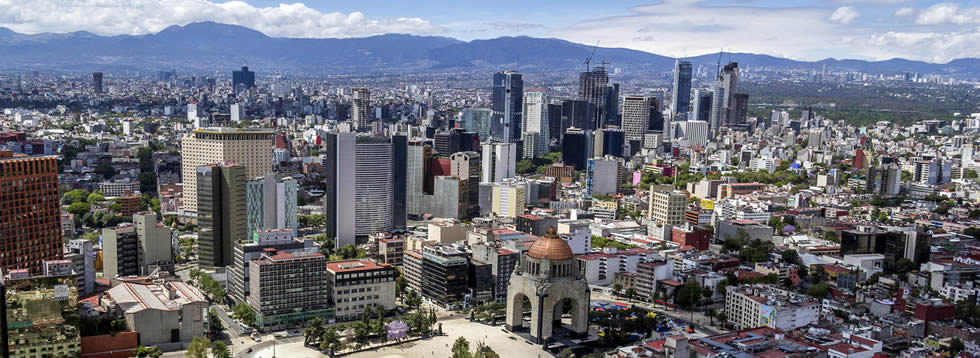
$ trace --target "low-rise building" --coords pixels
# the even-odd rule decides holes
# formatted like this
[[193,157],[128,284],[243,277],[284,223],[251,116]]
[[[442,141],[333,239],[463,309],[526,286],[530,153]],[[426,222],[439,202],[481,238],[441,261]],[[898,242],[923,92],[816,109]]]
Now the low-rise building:
[[161,284],[155,284],[151,282],[142,282],[126,281],[109,290],[103,300],[103,305],[107,307],[109,312],[124,317],[128,328],[139,333],[139,344],[146,346],[150,346],[168,343],[189,342],[195,337],[204,337],[204,314],[208,307],[208,301],[198,289],[180,281],[168,281]]
[[726,313],[731,323],[738,329],[743,329],[766,326],[785,331],[789,331],[818,322],[820,314],[820,303],[808,296],[780,289],[775,286],[762,284],[744,286],[728,287],[726,295]]
[[384,263],[380,264],[373,260],[367,259],[335,261],[327,263],[327,273],[330,295],[335,305],[336,321],[346,321],[359,319],[366,308],[378,306],[388,309],[394,308],[395,302],[395,270],[392,265]]

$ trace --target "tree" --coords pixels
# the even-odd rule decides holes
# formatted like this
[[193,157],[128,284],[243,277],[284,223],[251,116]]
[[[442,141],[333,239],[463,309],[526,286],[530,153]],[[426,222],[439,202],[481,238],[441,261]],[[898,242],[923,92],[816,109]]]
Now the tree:
[[634,288],[630,287],[625,290],[625,295],[629,301],[632,301],[635,295],[635,291]]
[[212,358],[232,358],[231,352],[225,343],[221,341],[214,341],[211,345],[211,354]]
[[528,159],[523,159],[518,161],[516,165],[516,172],[519,174],[529,174],[535,172],[536,168],[532,160]]
[[367,253],[363,248],[359,248],[352,244],[348,244],[338,249],[335,255],[332,255],[330,259],[333,261],[354,259],[363,258],[367,257]]
[[782,261],[786,263],[794,264],[798,264],[799,260],[799,256],[796,250],[791,249],[787,249],[780,253]]
[[701,291],[701,296],[703,297],[704,301],[709,301],[706,303],[710,303],[710,301],[714,295],[714,292],[708,287],[703,287]]
[[907,258],[903,257],[895,261],[895,273],[902,275],[904,275],[913,270],[914,262]]
[[319,340],[323,335],[325,329],[324,324],[323,318],[319,317],[315,317],[307,322],[307,326],[304,330],[304,345],[307,346],[313,343],[314,340]]
[[835,232],[831,231],[828,231],[824,232],[824,240],[835,242],[835,243],[839,243],[839,239],[838,236]]
[[224,325],[218,316],[214,308],[210,308],[208,312],[207,319],[208,323],[209,335],[212,339],[216,339],[220,338],[221,334],[225,329]]
[[116,174],[116,170],[109,161],[102,161],[95,167],[94,171],[95,173],[103,176],[107,180],[112,178]]
[[964,350],[965,346],[963,342],[958,338],[954,337],[950,342],[949,345],[949,349],[948,349],[952,354],[954,356],[958,355],[958,353]]
[[211,344],[211,341],[205,338],[199,337],[194,337],[187,349],[185,356],[191,358],[208,358],[208,351]]
[[243,303],[238,303],[233,308],[232,318],[237,320],[248,326],[254,325],[256,317],[254,309],[250,305]]
[[86,190],[78,189],[74,189],[69,192],[65,193],[62,197],[61,201],[63,205],[69,205],[80,202],[85,202],[88,197],[90,193]]
[[715,309],[711,308],[708,308],[705,313],[705,315],[709,317],[710,321],[710,325],[714,325],[713,322],[714,319],[718,313],[717,313]]
[[81,217],[90,212],[92,206],[87,203],[83,202],[76,202],[69,205],[67,211],[77,217]]
[[422,300],[419,294],[415,291],[410,291],[405,301],[406,305],[413,309],[417,309],[422,305]]
[[811,283],[818,284],[825,281],[829,275],[827,273],[823,265],[817,265],[811,277]]
[[701,286],[696,281],[692,280],[688,282],[678,290],[677,295],[674,302],[683,307],[689,308],[697,304],[701,297]]
[[158,358],[162,356],[162,352],[159,348],[155,346],[151,347],[148,347],[140,345],[134,351],[134,355],[137,357],[141,357]]
[[90,193],[86,199],[86,202],[91,205],[93,205],[101,202],[105,200],[105,199],[104,195],[100,192],[98,191]]
[[339,335],[335,329],[331,327],[327,327],[323,332],[320,341],[320,350],[326,350],[331,348],[336,351],[340,351],[340,345],[341,343]]
[[469,343],[465,337],[458,337],[454,344],[452,348],[453,358],[467,358],[471,357],[469,350]]
[[830,290],[830,284],[826,282],[821,282],[811,287],[807,292],[807,294],[816,298],[820,298],[821,299],[825,297],[829,294]]

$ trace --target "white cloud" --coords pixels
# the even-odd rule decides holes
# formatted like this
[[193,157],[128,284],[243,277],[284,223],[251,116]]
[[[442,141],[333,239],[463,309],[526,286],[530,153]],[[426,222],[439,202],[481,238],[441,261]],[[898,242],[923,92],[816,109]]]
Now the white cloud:
[[830,17],[830,21],[831,21],[843,24],[847,24],[851,23],[858,18],[860,14],[855,7],[851,6],[843,6],[845,7],[840,7],[833,12]]
[[839,9],[809,8],[774,8],[743,6],[721,6],[707,5],[705,1],[689,0],[665,0],[659,4],[635,7],[625,16],[596,18],[563,28],[554,28],[552,36],[587,44],[602,38],[602,46],[631,48],[669,56],[685,56],[716,52],[721,48],[733,52],[759,53],[801,60],[818,60],[830,57],[881,60],[897,57],[935,62],[946,62],[955,58],[976,57],[980,50],[980,29],[930,29],[922,31],[915,24],[885,22],[868,25],[857,23],[852,15],[833,16]]
[[959,5],[954,3],[938,3],[927,8],[920,13],[916,20],[916,23],[926,25],[949,24],[961,24],[980,23],[980,7],[961,9]]
[[916,11],[916,8],[904,7],[897,10],[894,14],[894,16],[898,17],[909,16],[913,15]]
[[232,1],[220,3],[204,0],[103,0],[83,1],[61,0],[0,0],[0,25],[22,33],[88,31],[105,35],[155,33],[171,25],[210,20],[218,22],[245,26],[275,37],[346,37],[367,36],[388,33],[432,34],[443,32],[442,28],[420,18],[402,17],[398,18],[372,19],[357,11],[347,14],[336,12],[320,12],[301,3],[281,4],[276,7],[255,7],[241,1]]
[[980,31],[943,33],[931,32],[892,32],[873,34],[868,42],[869,45],[879,47],[882,52],[880,58],[907,57],[910,49],[923,49],[927,57],[917,59],[940,63],[944,63],[957,58],[976,57],[980,46]]

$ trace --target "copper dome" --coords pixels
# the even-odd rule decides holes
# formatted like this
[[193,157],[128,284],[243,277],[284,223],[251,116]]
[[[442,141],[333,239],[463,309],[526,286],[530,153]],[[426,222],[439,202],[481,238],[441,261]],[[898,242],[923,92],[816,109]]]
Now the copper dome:
[[570,259],[574,257],[572,250],[566,241],[558,237],[553,227],[548,227],[546,235],[536,240],[529,249],[527,256],[538,259],[546,259],[554,261],[558,261]]

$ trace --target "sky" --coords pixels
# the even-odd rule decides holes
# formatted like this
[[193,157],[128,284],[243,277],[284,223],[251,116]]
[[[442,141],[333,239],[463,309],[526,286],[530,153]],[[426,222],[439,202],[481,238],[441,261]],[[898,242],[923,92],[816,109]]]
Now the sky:
[[676,57],[692,56],[719,51],[757,53],[802,60],[818,60],[830,57],[875,60],[899,58],[944,63],[956,58],[980,57],[980,0],[610,0],[506,0],[484,1],[452,0],[369,0],[347,1],[330,0],[284,1],[262,0],[0,0],[0,25],[22,33],[87,31],[101,35],[137,35],[157,32],[169,26],[207,20],[250,27],[273,37],[360,37],[389,33],[446,36],[468,41],[503,36],[525,36],[558,38],[585,44],[600,42],[601,47],[623,47]]

